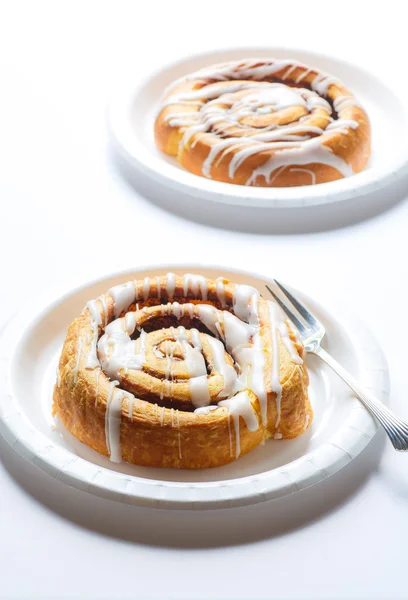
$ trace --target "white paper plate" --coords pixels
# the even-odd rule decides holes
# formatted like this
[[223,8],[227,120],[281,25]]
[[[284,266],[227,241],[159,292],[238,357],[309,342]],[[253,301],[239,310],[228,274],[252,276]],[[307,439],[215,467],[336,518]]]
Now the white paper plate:
[[[264,48],[248,48],[225,50],[198,55],[168,65],[138,83],[133,73],[129,75],[129,79],[115,94],[109,109],[109,126],[116,147],[139,177],[146,178],[146,186],[157,184],[164,186],[182,195],[183,201],[188,203],[190,197],[229,205],[271,208],[307,207],[347,200],[365,196],[395,182],[397,178],[407,172],[408,160],[408,119],[407,106],[399,98],[397,92],[366,70],[337,58],[330,57],[308,51],[277,47]],[[241,186],[209,180],[189,173],[174,158],[166,156],[156,148],[153,135],[154,120],[159,101],[166,86],[178,78],[213,63],[246,58],[255,56],[260,57],[292,58],[309,65],[314,66],[336,76],[354,92],[368,112],[372,126],[372,154],[369,165],[363,172],[338,181],[312,186],[284,188],[261,188]]]
[[[264,282],[273,283],[269,278],[220,267],[205,268],[197,265],[162,266],[108,276],[64,294],[36,315],[31,307],[13,318],[1,333],[0,432],[17,452],[55,478],[79,489],[121,502],[152,507],[205,509],[253,504],[287,495],[317,483],[340,469],[357,456],[375,434],[377,425],[357,399],[352,396],[345,385],[316,357],[310,356],[307,361],[311,379],[310,393],[315,415],[312,427],[296,440],[269,441],[233,463],[219,468],[200,471],[139,467],[125,463],[117,465],[84,445],[53,421],[51,414],[51,398],[59,353],[69,324],[82,310],[87,301],[119,283],[153,274],[196,272],[212,278],[223,275],[238,283],[245,282],[265,293]],[[334,317],[315,301],[307,297],[306,302],[327,327],[326,348],[381,400],[386,401],[388,393],[388,375],[386,363],[378,346],[365,327],[351,316]]]

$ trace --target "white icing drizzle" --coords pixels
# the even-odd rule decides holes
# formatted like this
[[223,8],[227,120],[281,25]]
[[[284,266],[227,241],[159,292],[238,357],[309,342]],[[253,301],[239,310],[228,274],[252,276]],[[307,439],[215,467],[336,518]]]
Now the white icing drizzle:
[[113,287],[109,289],[109,293],[113,300],[114,310],[114,317],[117,318],[124,310],[128,309],[131,304],[136,301],[135,292],[135,287],[133,282],[127,282],[127,283]]
[[108,322],[108,311],[107,302],[105,294],[103,294],[99,296],[98,300],[101,302],[103,310],[104,316],[104,327],[106,327]]
[[355,129],[360,125],[356,120],[350,119],[339,119],[335,122],[331,122],[326,128],[326,131],[337,133],[339,132],[344,133],[348,128]]
[[197,376],[189,379],[189,388],[191,399],[193,406],[198,407],[205,407],[209,404],[211,400],[209,392],[208,379],[207,375],[203,375],[201,376]]
[[167,273],[166,278],[166,290],[168,298],[173,298],[176,284],[176,277],[174,273]]
[[[251,174],[245,185],[255,185],[258,177],[264,177],[267,183],[272,183],[276,177],[275,172],[283,167],[315,163],[329,165],[345,177],[353,173],[352,167],[321,141],[328,139],[325,132],[348,135],[349,130],[358,126],[357,121],[333,117],[331,106],[322,96],[327,97],[330,86],[339,84],[338,79],[290,60],[274,60],[252,59],[247,61],[226,63],[203,69],[177,81],[173,87],[184,81],[198,81],[208,83],[195,90],[183,93],[176,93],[166,97],[160,107],[169,109],[166,119],[170,126],[181,128],[183,135],[180,146],[195,145],[201,135],[208,134],[220,137],[219,141],[211,145],[211,149],[202,167],[204,177],[211,178],[211,171],[229,151],[233,151],[229,166],[229,176],[232,180],[237,170],[247,159],[255,154],[270,152],[270,157]],[[267,115],[290,107],[299,107],[308,111],[297,122],[280,125],[267,121],[265,125],[251,126],[244,120],[255,115]],[[290,87],[282,83],[272,83],[260,80],[284,71],[281,77],[285,81],[298,66],[303,72],[294,80],[299,83],[312,72],[311,89]],[[339,96],[333,104],[337,113],[352,106],[360,106],[351,96]],[[308,124],[309,115],[319,110],[319,117],[327,119],[328,125],[325,129]],[[178,105],[191,107],[191,111],[180,112]],[[245,135],[236,135],[236,130],[244,130]],[[312,184],[316,184],[316,179],[312,178]]]
[[[169,349],[169,345],[167,342],[165,345],[165,353],[164,357],[166,362],[165,371],[165,381],[169,380],[170,377],[173,378],[173,361],[174,347],[170,346],[170,351]],[[161,395],[161,400],[163,397],[163,390],[162,388]]]
[[[163,384],[167,397],[172,397],[172,388],[174,380],[174,374],[173,365],[175,346],[167,342],[165,345],[165,355],[166,363],[165,378]],[[177,331],[175,328],[171,328],[174,341],[177,341]],[[169,349],[169,344],[170,346],[170,352]]]
[[265,365],[264,344],[260,332],[258,331],[254,334],[253,341],[253,346],[251,350],[246,352],[247,360],[243,359],[242,362],[243,365],[242,370],[248,380],[248,385],[254,392],[257,396],[260,404],[261,410],[262,423],[266,425],[267,417],[267,391],[265,381]]
[[102,323],[102,318],[96,300],[93,300],[89,302],[88,301],[87,305],[91,318],[91,322],[92,338],[90,343],[90,347],[87,358],[86,365],[85,365],[87,369],[93,369],[99,366],[99,361],[97,355],[97,343],[98,337],[99,327]]
[[100,339],[98,343],[98,355],[102,368],[111,379],[122,380],[121,369],[129,369],[138,370],[142,369],[145,362],[145,348],[146,332],[141,330],[139,338],[135,340],[131,340],[130,335],[134,333],[136,322],[136,313],[130,311],[125,318],[114,320],[106,327],[105,333]]
[[194,310],[195,312],[194,306],[193,304],[187,303],[185,306],[187,307],[184,309],[183,316],[185,316],[185,313],[188,312],[189,317],[192,319],[194,316]]
[[194,347],[200,350],[202,350],[202,346],[200,338],[200,335],[198,330],[194,328],[193,327],[190,331],[192,344]]
[[83,341],[81,336],[79,336],[78,339],[77,348],[77,352],[76,361],[73,373],[74,384],[77,384],[79,366],[82,352]]
[[[262,423],[265,424],[267,420],[267,388],[265,382],[265,363],[264,344],[259,327],[259,317],[258,313],[259,293],[252,287],[252,295],[247,303],[249,296],[250,290],[246,289],[240,291],[235,288],[235,297],[240,297],[239,303],[236,305],[247,321],[255,327],[255,331],[252,334],[252,346],[244,340],[236,349],[232,350],[232,354],[235,360],[241,366],[241,372],[240,379],[242,386],[251,388],[257,396],[260,404]],[[250,334],[249,329],[246,333]]]
[[165,407],[166,406],[163,406],[161,411],[160,420],[160,425],[163,426],[164,424]]
[[165,314],[173,314],[178,319],[180,318],[182,314],[182,310],[181,305],[177,302],[170,303],[170,302],[166,305]]
[[124,392],[124,397],[128,398],[128,418],[130,418],[132,422],[133,420],[133,410],[135,402],[135,398],[134,395],[129,392]]
[[200,415],[207,415],[211,413],[211,412],[220,408],[218,405],[207,405],[209,406],[200,407],[195,409],[194,412],[195,414]]
[[150,279],[149,277],[145,277],[143,283],[142,290],[143,296],[143,300],[146,301],[148,299],[150,291]]
[[286,168],[286,165],[283,166],[277,169],[269,180],[269,183],[271,183],[277,179],[280,175]]
[[226,362],[224,345],[218,339],[209,337],[207,339],[212,351],[212,358],[216,371],[222,375],[224,379],[223,389],[219,395],[225,396],[231,396],[237,386],[238,379],[237,374],[234,368]]
[[[242,373],[240,379],[243,385],[247,384],[257,396],[261,407],[262,422],[266,424],[267,414],[267,393],[264,378],[264,369],[265,361],[263,340],[258,329],[252,334],[253,342],[252,347],[245,347],[245,343],[236,349],[231,351],[234,358],[241,367]],[[272,384],[272,390],[276,394],[278,414],[278,425],[280,420],[280,403],[282,391],[279,376],[280,369],[277,339],[278,330],[293,362],[300,365],[302,362],[289,336],[288,329],[283,316],[276,304],[272,302],[268,302],[271,325],[272,349],[273,354],[271,380]],[[256,322],[257,311],[256,307],[259,300],[259,295],[255,290],[250,303],[247,307],[246,300],[249,294],[249,290],[237,290],[241,300],[238,304],[239,310],[244,317],[251,322]],[[246,383],[245,378],[251,379]],[[246,334],[251,335],[250,330]],[[244,298],[245,302],[241,302]]]
[[179,304],[181,303],[175,302],[172,303],[168,302],[165,308],[165,314],[174,315],[178,320],[182,317],[188,316],[193,319],[194,313],[194,305],[191,303]]
[[[143,364],[145,361],[146,342],[146,338],[147,334],[144,330],[141,330],[140,333],[138,340],[136,340],[136,350],[139,354],[139,356],[138,360]],[[138,345],[138,341],[139,343],[139,348]]]
[[193,294],[194,298],[200,298],[205,301],[207,300],[208,287],[207,280],[205,277],[199,275],[189,274],[184,274],[184,280],[183,289],[184,297],[187,297],[190,290]]
[[309,424],[310,417],[309,414],[306,414],[305,418],[304,429],[305,430],[306,430]]
[[157,276],[156,278],[157,296],[160,300],[161,294],[161,284],[160,277]]
[[210,331],[216,336],[220,336],[222,322],[221,318],[222,314],[215,307],[211,305],[200,304],[195,306],[195,309],[198,315],[200,320],[206,328]]
[[242,417],[250,431],[256,431],[259,425],[256,416],[256,414],[250,400],[248,393],[245,391],[239,393],[232,398],[219,402],[219,406],[226,407],[234,423],[236,446],[236,458],[238,458],[240,454],[240,428],[239,419]]
[[110,381],[106,405],[105,420],[105,425],[106,445],[111,462],[120,463],[122,459],[120,440],[120,430],[123,393],[120,389],[118,394],[115,394],[116,388],[120,381]]
[[311,69],[306,69],[295,79],[295,83],[298,84],[305,78],[306,78],[308,74],[313,70]]
[[189,377],[189,389],[192,403],[194,407],[198,407],[207,406],[210,402],[210,398],[207,375],[207,370],[204,358],[201,352],[201,343],[195,347],[194,340],[199,337],[197,329],[194,339],[192,338],[193,348],[189,343],[185,328],[180,326],[175,334],[175,339],[180,345],[184,357],[187,370]]
[[171,397],[172,395],[173,378],[169,381],[170,380],[164,380],[163,383],[166,395],[168,396],[166,397]]
[[279,427],[281,416],[281,409],[282,387],[280,381],[280,361],[278,337],[278,333],[274,315],[272,315],[270,309],[270,323],[271,341],[272,363],[271,384],[272,390],[275,394],[275,398],[277,414],[275,425],[276,429]]
[[233,356],[240,347],[244,346],[248,346],[252,337],[256,334],[256,327],[239,320],[237,317],[226,311],[223,314],[224,332],[224,336],[226,348]]
[[339,112],[347,108],[349,108],[356,107],[361,108],[361,104],[359,103],[355,97],[351,96],[339,95],[341,96],[336,97],[334,101],[333,100],[333,105],[336,112]]
[[59,369],[59,365],[58,363],[56,369],[57,383],[57,387],[60,388],[61,384],[61,377]]
[[282,76],[282,80],[286,80],[289,76],[299,65],[295,63],[290,67],[289,68]]
[[[260,294],[256,289],[251,286],[240,284],[234,286],[233,305],[234,314],[240,319],[248,323],[252,315],[250,305],[253,297],[259,298]],[[257,326],[258,322],[257,316],[255,319],[255,323]]]
[[316,176],[314,172],[308,169],[302,168],[295,168],[294,167],[290,168],[291,173],[292,172],[303,172],[309,174],[311,178],[311,182],[313,186],[316,182]]
[[312,81],[311,85],[312,89],[318,93],[322,96],[327,96],[328,90],[331,85],[336,85],[341,84],[339,80],[324,73],[318,73]]

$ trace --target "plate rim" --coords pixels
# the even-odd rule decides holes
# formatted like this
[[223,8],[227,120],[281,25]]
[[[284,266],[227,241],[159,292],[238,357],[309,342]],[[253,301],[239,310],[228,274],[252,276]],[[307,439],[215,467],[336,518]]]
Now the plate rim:
[[[273,46],[227,47],[217,51],[200,52],[168,62],[140,79],[138,83],[126,81],[119,85],[119,90],[112,95],[107,108],[107,124],[109,137],[120,154],[134,169],[149,179],[150,183],[155,182],[187,196],[198,197],[207,201],[228,205],[261,208],[305,208],[345,201],[379,191],[397,180],[408,172],[408,143],[401,150],[394,162],[363,171],[348,178],[312,186],[277,188],[247,187],[207,179],[193,174],[184,169],[146,151],[145,146],[132,132],[132,128],[126,115],[130,105],[141,91],[153,80],[165,72],[190,61],[207,58],[222,61],[223,54],[242,52],[243,56],[257,52],[274,54],[287,53],[290,57],[300,53],[308,56],[312,60],[325,60],[337,63],[373,79],[395,96],[404,111],[404,107],[397,89],[391,82],[380,79],[373,71],[361,65],[352,63],[333,54],[318,52],[300,47],[279,45]],[[408,112],[405,108],[405,122],[408,127]]]
[[[0,328],[0,340],[13,324],[19,321],[18,329],[14,332],[7,352],[0,363],[0,433],[19,455],[31,462],[53,477],[75,488],[109,499],[135,505],[169,509],[214,509],[250,505],[282,497],[319,483],[352,461],[366,446],[376,433],[379,426],[357,399],[353,399],[353,409],[343,425],[329,440],[310,452],[280,467],[252,475],[214,482],[180,482],[153,480],[114,471],[95,464],[54,443],[35,427],[13,399],[9,382],[14,356],[29,327],[37,323],[59,303],[92,286],[122,276],[130,276],[141,271],[159,269],[188,270],[211,269],[255,277],[268,282],[273,281],[269,276],[224,265],[172,263],[148,265],[111,272],[80,284],[58,295],[53,294],[45,306],[43,300],[35,302],[31,311],[19,310]],[[376,389],[376,384],[371,372],[383,371],[386,379],[377,390],[388,398],[389,392],[389,373],[387,364],[381,348],[365,325],[347,310],[336,314],[335,320],[357,329],[360,336],[369,341],[374,364],[364,364],[370,383],[370,389]],[[352,439],[343,437],[345,428],[353,429]],[[348,422],[355,412],[351,427]],[[24,313],[23,320],[15,318]],[[365,355],[366,361],[372,356]],[[327,312],[332,313],[332,306]]]

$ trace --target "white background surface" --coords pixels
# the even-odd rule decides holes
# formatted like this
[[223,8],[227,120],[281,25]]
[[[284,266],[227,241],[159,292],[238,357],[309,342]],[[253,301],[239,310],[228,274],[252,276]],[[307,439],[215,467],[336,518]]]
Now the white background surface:
[[[391,369],[391,407],[408,420],[405,362],[406,321],[394,315],[406,309],[408,203],[391,199],[389,209],[344,226],[306,234],[269,235],[228,231],[194,223],[166,211],[137,194],[117,170],[108,151],[105,123],[106,104],[113,85],[129,70],[139,76],[166,61],[191,52],[243,43],[296,45],[332,53],[371,68],[390,79],[405,77],[406,21],[396,2],[374,9],[374,3],[343,2],[340,8],[327,2],[291,3],[290,9],[267,2],[203,2],[198,3],[56,2],[1,2],[0,7],[0,197],[2,212],[0,243],[2,271],[1,315],[7,319],[29,296],[61,290],[108,271],[162,261],[218,262],[275,275],[323,301],[334,296],[354,305],[382,345]],[[396,454],[379,435],[363,454],[344,470],[318,487],[281,501],[244,510],[192,515],[158,513],[120,506],[73,491],[26,464],[0,441],[0,598],[221,598],[406,599],[406,538],[408,530],[408,456]]]

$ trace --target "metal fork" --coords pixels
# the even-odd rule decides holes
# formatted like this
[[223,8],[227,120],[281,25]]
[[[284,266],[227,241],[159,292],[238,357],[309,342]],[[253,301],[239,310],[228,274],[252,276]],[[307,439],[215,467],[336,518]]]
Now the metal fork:
[[[331,356],[321,347],[321,342],[325,334],[325,330],[323,326],[282,284],[275,280],[276,284],[291,303],[291,307],[280,299],[267,284],[266,287],[270,293],[298,330],[302,339],[306,351],[317,355],[335,371],[353,391],[367,409],[379,422],[385,430],[394,448],[400,451],[408,451],[408,424],[400,419],[377,399],[367,393],[359,383]],[[295,309],[296,313],[291,309]]]

